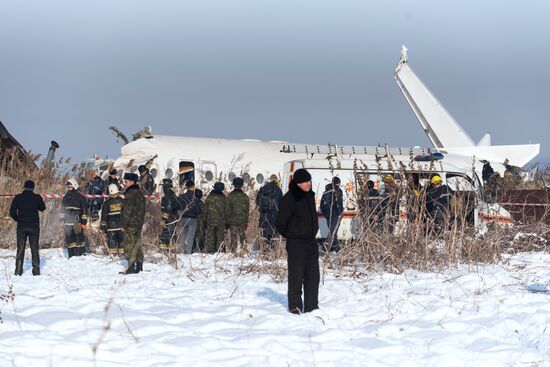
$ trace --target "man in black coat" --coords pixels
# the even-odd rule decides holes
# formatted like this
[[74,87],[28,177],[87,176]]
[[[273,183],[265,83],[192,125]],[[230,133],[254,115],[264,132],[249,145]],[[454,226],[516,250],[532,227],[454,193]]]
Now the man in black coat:
[[[311,175],[304,169],[297,169],[289,186],[289,191],[281,198],[276,224],[277,230],[286,240],[286,248],[288,255],[288,306],[291,313],[299,314],[303,312],[308,312],[318,309],[318,290],[320,278],[318,261],[319,253],[319,248],[316,241],[316,235],[318,231],[318,223],[314,192],[310,190],[312,186]],[[302,304],[302,286],[304,291],[304,301]]]
[[334,177],[331,184],[326,185],[325,190],[326,190],[323,194],[321,200],[320,209],[327,222],[329,230],[327,237],[326,251],[331,251],[338,252],[340,249],[339,241],[337,236],[338,228],[340,224],[342,215],[344,211],[343,200],[343,193],[340,188],[341,182],[340,178]]
[[276,235],[276,229],[275,229],[278,210],[280,201],[283,195],[281,190],[277,184],[275,178],[272,181],[265,184],[258,192],[256,199],[256,205],[260,213],[259,224],[262,237],[266,242],[268,246],[272,246],[273,239]]
[[10,209],[10,215],[13,220],[17,222],[17,246],[15,275],[21,276],[23,272],[24,259],[26,243],[28,238],[30,246],[32,258],[32,275],[40,275],[39,240],[40,229],[39,216],[39,211],[44,211],[46,207],[44,202],[41,196],[34,193],[35,182],[29,180],[24,183],[24,191],[13,199]]
[[77,181],[73,178],[66,182],[67,191],[63,198],[61,205],[62,209],[62,216],[64,223],[64,234],[65,244],[68,250],[68,258],[75,256],[80,256],[86,253],[84,232],[86,228],[88,218],[87,215],[87,204],[86,199],[78,190],[79,186]]

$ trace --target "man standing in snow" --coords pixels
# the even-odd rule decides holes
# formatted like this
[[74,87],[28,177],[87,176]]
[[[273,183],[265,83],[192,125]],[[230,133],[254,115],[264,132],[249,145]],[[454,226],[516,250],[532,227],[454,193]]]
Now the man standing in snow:
[[[278,231],[286,240],[286,248],[288,255],[288,306],[291,313],[298,314],[318,309],[318,290],[320,278],[318,261],[319,253],[319,248],[316,242],[316,235],[318,231],[318,223],[314,192],[312,190],[311,176],[306,169],[298,169],[294,174],[288,191],[281,200],[276,225]],[[304,291],[304,301],[302,304],[302,286]]]
[[201,204],[195,193],[195,183],[191,180],[186,180],[185,185],[187,191],[179,196],[178,200],[181,211],[182,209],[180,223],[178,227],[179,232],[178,241],[179,253],[191,254],[193,249],[193,245],[197,228],[198,217],[201,213]]
[[125,195],[123,202],[122,215],[122,226],[124,234],[124,239],[125,255],[128,261],[128,267],[125,273],[130,274],[138,273],[142,270],[144,254],[141,245],[141,233],[144,222],[146,207],[146,199],[138,184],[138,176],[134,173],[125,173],[124,177]]
[[276,235],[276,220],[280,201],[283,195],[281,189],[279,188],[277,179],[274,178],[262,187],[258,192],[256,199],[256,205],[260,213],[259,225],[262,237],[266,242],[267,246],[271,247],[273,239]]
[[331,184],[325,186],[326,191],[324,192],[321,200],[320,209],[327,222],[329,230],[327,237],[326,251],[329,252],[333,251],[337,253],[340,249],[337,233],[341,218],[344,211],[343,204],[343,194],[340,188],[341,181],[339,177],[334,177]]
[[29,180],[24,183],[24,191],[20,194],[16,195],[11,204],[10,211],[10,216],[17,224],[16,239],[17,237],[17,246],[15,275],[21,276],[23,272],[24,259],[26,243],[28,237],[32,258],[32,275],[40,275],[39,240],[40,229],[39,216],[39,211],[44,211],[46,207],[44,202],[41,196],[34,193],[35,182]]
[[249,197],[243,192],[242,188],[244,184],[244,180],[240,177],[236,177],[233,181],[234,190],[229,195],[227,199],[226,214],[227,219],[230,231],[231,238],[229,252],[235,252],[238,246],[238,242],[240,242],[243,249],[245,245],[246,238],[245,234],[249,219]]
[[109,252],[112,255],[123,255],[123,235],[121,223],[122,204],[123,200],[119,194],[119,187],[115,184],[110,184],[108,188],[109,197],[103,205],[101,212],[101,216],[100,229],[106,233]]
[[205,215],[204,219],[207,227],[206,232],[206,243],[205,245],[208,253],[214,253],[218,251],[221,243],[224,241],[226,227],[227,223],[226,212],[226,198],[224,194],[225,185],[221,182],[215,182],[213,189],[208,196],[205,203]]
[[64,196],[61,204],[62,208],[62,217],[64,220],[64,232],[65,244],[68,250],[68,258],[75,256],[80,256],[86,253],[84,231],[85,231],[88,219],[87,214],[87,205],[86,198],[78,191],[79,185],[75,178],[67,180],[66,186],[68,190]]

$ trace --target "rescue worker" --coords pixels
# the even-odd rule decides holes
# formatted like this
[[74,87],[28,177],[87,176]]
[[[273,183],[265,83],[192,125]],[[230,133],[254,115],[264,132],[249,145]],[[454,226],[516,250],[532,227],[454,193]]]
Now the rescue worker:
[[390,173],[383,176],[384,190],[382,194],[382,199],[380,203],[380,209],[379,213],[380,217],[380,221],[383,225],[382,229],[384,233],[393,233],[396,224],[399,219],[399,188],[395,181],[395,176]]
[[109,254],[122,256],[124,254],[123,241],[122,220],[121,222],[122,206],[123,200],[120,196],[120,192],[118,186],[115,184],[110,184],[108,187],[109,198],[104,202],[101,212],[101,218],[100,229],[105,232],[107,239],[107,243]]
[[161,208],[162,216],[160,224],[162,230],[160,234],[160,243],[159,247],[161,252],[168,253],[174,240],[174,235],[179,219],[179,215],[180,205],[175,194],[172,180],[167,178],[162,180],[162,187],[164,196],[162,197],[160,206]]
[[[299,169],[294,172],[293,179],[289,186],[289,190],[281,200],[276,223],[277,230],[286,240],[286,248],[288,255],[288,306],[291,313],[298,314],[318,309],[318,290],[320,278],[318,256],[319,258],[319,247],[316,241],[316,235],[318,231],[318,223],[314,192],[310,190],[312,186],[311,176],[307,170]],[[302,303],[302,286],[304,291],[304,300]]]
[[449,220],[451,199],[453,192],[447,185],[443,184],[441,176],[436,174],[431,177],[431,187],[427,194],[427,205],[430,209],[429,213],[434,222],[436,232],[439,232],[445,228]]
[[227,203],[226,210],[226,216],[230,232],[231,239],[229,249],[230,252],[235,252],[238,247],[239,241],[243,249],[245,247],[246,235],[246,230],[248,225],[250,201],[248,195],[245,194],[242,189],[244,185],[244,180],[240,177],[236,177],[233,181],[234,190],[229,194],[226,203]]
[[105,187],[108,188],[111,184],[115,184],[118,187],[119,193],[122,189],[122,187],[119,180],[118,173],[116,169],[113,169],[109,171],[109,175],[105,181]]
[[197,228],[197,220],[201,212],[200,199],[197,199],[195,192],[195,185],[192,180],[188,180],[185,182],[186,192],[182,194],[178,197],[179,204],[181,208],[181,217],[178,229],[179,234],[178,241],[179,253],[191,254],[193,249],[193,245]]
[[88,208],[92,222],[99,219],[99,212],[103,204],[104,200],[102,196],[105,192],[105,184],[99,175],[95,174],[92,180],[86,186],[84,192],[92,197],[88,197]]
[[79,186],[77,181],[74,178],[67,181],[66,186],[68,190],[63,198],[61,205],[62,207],[62,217],[64,220],[64,232],[65,244],[68,250],[68,258],[75,256],[80,256],[86,253],[84,230],[85,232],[88,217],[87,216],[87,204],[86,199],[78,190]]
[[200,210],[200,214],[197,219],[197,228],[195,232],[194,247],[195,251],[200,252],[204,252],[205,241],[206,225],[204,218],[205,218],[205,204],[202,199],[203,195],[203,191],[199,189],[195,189],[195,196],[198,201]]
[[339,177],[333,177],[331,184],[326,185],[325,190],[321,198],[320,209],[327,222],[327,224],[329,231],[327,235],[326,251],[331,251],[338,252],[340,249],[337,233],[341,218],[344,211],[343,202],[343,191],[340,189],[341,181]]
[[204,219],[206,223],[206,249],[208,253],[214,253],[219,251],[220,245],[224,240],[225,232],[227,224],[226,213],[226,198],[224,194],[225,185],[221,182],[216,182],[213,187],[213,189],[208,196],[205,202],[205,215]]
[[40,275],[39,241],[40,229],[39,212],[44,211],[46,207],[44,201],[41,196],[34,193],[35,183],[29,180],[24,183],[24,191],[14,197],[10,207],[10,216],[17,224],[16,236],[17,246],[15,272],[16,277],[23,275],[23,269],[26,243],[28,237],[32,260],[32,272],[33,276]]
[[122,226],[124,234],[124,241],[125,255],[128,261],[128,267],[124,273],[129,274],[138,273],[143,270],[143,260],[144,256],[141,244],[141,232],[143,227],[146,209],[146,199],[138,184],[139,177],[134,173],[125,173],[124,177],[125,195],[123,202],[122,215]]
[[140,190],[141,189],[145,195],[151,195],[155,192],[155,187],[154,180],[148,169],[145,165],[141,165],[137,168],[140,174],[139,183]]
[[280,201],[282,197],[282,191],[278,184],[278,180],[275,178],[260,188],[256,197],[256,206],[260,213],[259,224],[261,235],[268,245],[270,246],[274,237],[276,236],[276,220]]

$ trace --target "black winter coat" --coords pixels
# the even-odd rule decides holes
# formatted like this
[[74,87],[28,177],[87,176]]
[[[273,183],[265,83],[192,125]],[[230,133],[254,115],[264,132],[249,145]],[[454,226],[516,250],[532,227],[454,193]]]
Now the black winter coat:
[[123,199],[119,197],[107,199],[103,205],[101,212],[101,220],[100,229],[109,231],[120,230],[122,227],[122,207]]
[[182,217],[187,218],[197,218],[201,214],[201,210],[200,201],[196,196],[194,190],[189,190],[182,194],[178,197],[178,201],[182,211]]
[[330,221],[338,220],[344,211],[343,202],[343,193],[340,188],[334,189],[332,184],[328,184],[325,188],[326,190],[323,194],[320,205],[320,209],[326,219]]
[[29,190],[25,190],[23,193],[16,195],[11,204],[10,213],[11,218],[18,223],[18,227],[20,228],[39,227],[39,211],[44,211],[46,207],[44,202],[41,196]]
[[73,224],[77,222],[86,225],[87,223],[87,204],[86,199],[81,193],[76,190],[69,190],[64,196],[62,201],[63,215],[66,224]]
[[292,240],[308,242],[314,241],[319,228],[318,223],[315,201],[315,194],[313,191],[307,192],[302,191],[293,181],[290,185],[290,189],[283,197],[280,202],[276,224],[276,228],[279,233],[288,240]]

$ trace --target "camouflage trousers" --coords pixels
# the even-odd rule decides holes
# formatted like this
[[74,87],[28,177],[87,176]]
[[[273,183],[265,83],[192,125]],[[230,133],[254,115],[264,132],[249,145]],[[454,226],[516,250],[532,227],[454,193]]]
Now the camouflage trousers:
[[214,253],[218,251],[220,244],[224,241],[225,233],[225,226],[207,226],[206,235],[206,249],[208,253]]
[[230,252],[234,252],[236,251],[238,246],[238,242],[240,242],[242,247],[244,247],[246,239],[246,237],[244,225],[233,225],[231,226],[230,227],[230,234],[231,238],[230,245],[228,251]]
[[142,262],[144,257],[141,240],[141,230],[136,229],[132,228],[127,228],[124,234],[124,242],[125,256],[128,261],[129,266],[135,262],[138,261]]

